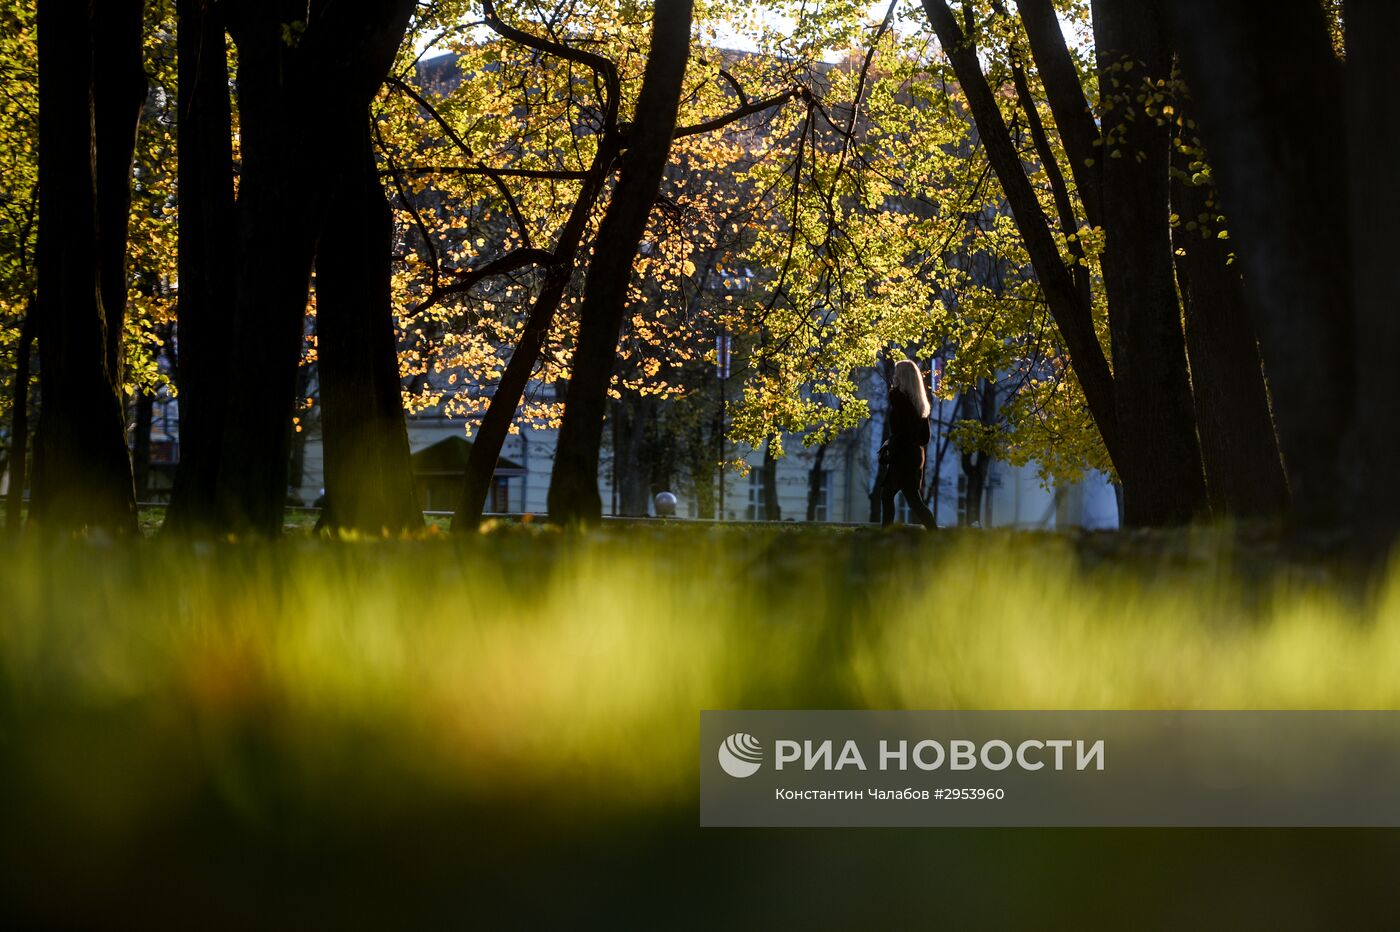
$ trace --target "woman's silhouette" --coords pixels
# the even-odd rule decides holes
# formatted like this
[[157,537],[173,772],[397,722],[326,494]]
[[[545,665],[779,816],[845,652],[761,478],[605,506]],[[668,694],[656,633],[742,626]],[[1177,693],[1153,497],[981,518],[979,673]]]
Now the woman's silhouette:
[[906,358],[896,363],[889,393],[889,438],[880,453],[886,464],[882,489],[882,527],[892,523],[894,516],[894,499],[897,492],[903,493],[911,513],[927,528],[935,527],[933,516],[924,501],[920,490],[925,462],[925,450],[930,438],[930,403],[918,364]]

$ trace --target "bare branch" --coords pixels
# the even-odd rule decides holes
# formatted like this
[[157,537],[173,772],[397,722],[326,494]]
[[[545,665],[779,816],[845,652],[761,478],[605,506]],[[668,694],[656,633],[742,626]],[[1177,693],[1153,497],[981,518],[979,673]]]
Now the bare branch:
[[809,92],[804,88],[793,88],[774,96],[751,102],[747,102],[742,106],[721,116],[697,124],[677,127],[672,138],[679,138],[714,131],[743,118],[757,114],[785,103],[790,100],[806,96]]
[[504,38],[530,48],[587,66],[603,81],[606,89],[606,109],[604,127],[605,132],[615,128],[618,104],[621,98],[620,81],[615,63],[606,57],[545,38],[506,23],[498,17],[493,0],[483,0],[483,11],[486,24]]
[[[462,166],[430,166],[402,167],[397,170],[404,174],[420,175],[447,174],[510,177],[546,180],[580,180],[587,177],[588,172],[580,170],[525,169],[511,168],[494,168],[478,164]],[[388,174],[388,171],[381,171],[381,175]]]
[[554,260],[553,254],[546,250],[537,248],[521,248],[472,268],[453,273],[457,280],[453,284],[445,286],[440,290],[443,295],[465,292],[489,277],[504,274],[534,265],[545,266],[550,265]]

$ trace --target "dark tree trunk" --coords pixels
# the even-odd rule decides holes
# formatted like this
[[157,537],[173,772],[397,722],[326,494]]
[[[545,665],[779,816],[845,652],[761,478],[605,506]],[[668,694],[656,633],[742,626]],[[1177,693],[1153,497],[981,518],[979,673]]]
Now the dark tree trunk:
[[670,151],[690,42],[691,0],[674,0],[655,7],[650,50],[626,154],[613,195],[597,235],[594,257],[589,269],[580,314],[580,329],[549,493],[549,518],[558,523],[595,523],[602,514],[597,486],[598,459],[603,419],[631,277],[632,266]]
[[143,0],[100,0],[92,3],[94,38],[94,128],[98,144],[95,157],[96,199],[98,220],[99,278],[106,325],[107,364],[112,380],[120,386],[123,368],[122,335],[127,299],[127,236],[131,204],[131,179],[137,133],[148,90],[143,61]]
[[933,469],[930,489],[928,495],[928,503],[935,526],[938,524],[941,499],[942,483],[942,469],[950,438],[942,432],[941,423],[936,422],[934,426],[933,447]]
[[321,429],[325,459],[326,526],[375,533],[422,527],[423,520],[413,487],[391,302],[392,213],[377,176],[368,112],[351,112],[346,137],[337,146],[341,167],[334,173],[316,265],[318,361],[321,396]]
[[563,297],[572,278],[583,234],[593,207],[601,194],[606,176],[617,154],[619,142],[613,133],[602,140],[567,221],[559,234],[541,289],[530,310],[520,339],[512,354],[474,436],[467,466],[462,500],[452,519],[452,530],[475,527],[482,515],[502,446],[551,328]]
[[140,2],[112,3],[100,16],[103,32],[98,33],[92,4],[70,0],[44,0],[38,11],[40,118],[37,335],[40,346],[40,418],[35,447],[35,486],[30,519],[47,530],[63,532],[93,526],[123,534],[136,532],[135,505],[119,376],[113,369],[109,332],[120,341],[120,310],[109,320],[103,301],[104,292],[124,291],[125,282],[102,282],[103,259],[115,249],[125,254],[125,217],[99,213],[127,201],[98,185],[130,186],[129,175],[118,178],[98,167],[130,162],[143,94],[131,107],[122,94],[95,93],[95,85],[107,77],[94,74],[94,62],[127,61],[133,50],[115,47],[135,40],[140,58]]
[[648,476],[642,461],[642,454],[649,425],[649,407],[644,398],[630,396],[612,401],[612,440],[615,486],[617,498],[617,514],[628,516],[644,516],[648,514],[649,495],[648,488]]
[[16,368],[12,390],[12,414],[10,448],[8,460],[9,486],[6,507],[6,530],[10,536],[16,536],[21,529],[20,517],[25,489],[28,483],[29,413],[29,388],[33,339],[36,327],[35,302],[31,299],[27,307],[16,350]]
[[[473,438],[467,465],[462,499],[452,521],[453,531],[475,527],[480,520],[491,486],[500,451],[553,324],[558,309],[572,276],[581,240],[591,209],[602,189],[604,170],[598,170],[585,179],[581,192],[561,233],[540,291],[531,307],[520,339],[512,354]],[[594,168],[598,167],[599,159],[595,159]]]
[[295,387],[316,238],[320,167],[311,153],[318,143],[319,113],[313,107],[309,54],[311,25],[295,46],[284,39],[282,24],[304,18],[273,4],[264,9],[247,2],[227,8],[229,31],[237,47],[241,154],[238,212],[236,283],[231,334],[231,360],[215,488],[219,526],[230,533],[280,534],[286,500]]
[[216,526],[215,489],[224,411],[233,382],[230,365],[235,219],[228,60],[223,22],[208,0],[179,0],[177,7],[178,100],[177,105],[178,183],[178,364],[180,455],[165,528],[182,533]]
[[[966,484],[964,509],[960,519],[963,526],[981,526],[983,505],[991,456],[984,451],[963,449],[960,453],[960,463]],[[989,380],[980,379],[976,390],[963,393],[960,399],[963,419],[975,421],[985,426],[995,425],[997,415],[997,386]]]
[[148,498],[151,460],[151,436],[154,401],[154,395],[143,391],[137,394],[133,403],[134,411],[132,435],[132,464],[135,496],[138,503]]
[[[1174,152],[1173,211],[1181,218],[1173,237],[1177,252],[1176,269],[1183,304],[1186,340],[1198,428],[1211,507],[1217,515],[1245,518],[1279,517],[1287,511],[1288,494],[1245,291],[1237,266],[1228,265],[1229,243],[1218,238],[1217,209],[1209,206],[1210,187],[1190,182],[1188,156]],[[1188,223],[1199,224],[1195,230],[1186,228]]]
[[777,459],[772,452],[772,443],[771,439],[764,444],[764,458],[762,464],[760,477],[763,494],[763,521],[781,521],[781,509],[778,493],[776,470],[777,466]]
[[[296,375],[296,390],[293,396],[298,399],[296,428],[292,433],[286,483],[288,487],[288,504],[311,505],[296,492],[304,485],[307,443],[310,437],[320,435],[319,412],[316,407],[316,399],[321,393],[318,385],[314,384],[315,367],[299,366]],[[310,399],[311,405],[304,405],[301,399]]]
[[[240,388],[228,393],[216,488],[220,521],[228,531],[279,534],[286,498],[296,380],[312,264],[330,191],[326,168],[336,163],[339,115],[352,110],[362,113],[385,78],[403,35],[413,5],[405,0],[390,3],[332,2],[256,4],[248,0],[230,6],[227,24],[237,46],[241,153],[237,294],[235,298],[231,370]],[[285,33],[286,23],[305,22],[305,29],[290,41]]]
[[[882,519],[882,492],[886,469],[877,457],[875,473],[872,486],[868,491],[869,505],[868,522],[874,524],[879,524]],[[886,386],[892,381],[894,361],[887,355],[883,355],[878,364]],[[881,422],[880,448],[883,449],[890,437],[890,422],[887,402]],[[878,395],[883,398],[886,392],[880,391]]]
[[980,526],[988,463],[989,458],[985,454],[964,452],[959,455],[966,485],[964,506],[960,522],[962,526]]
[[1400,461],[1400,411],[1394,402],[1394,349],[1400,342],[1400,282],[1395,273],[1395,248],[1400,242],[1400,176],[1396,173],[1393,155],[1400,147],[1400,98],[1395,93],[1394,39],[1400,29],[1400,4],[1379,0],[1348,0],[1345,7],[1347,63],[1348,168],[1350,176],[1351,289],[1355,303],[1356,339],[1353,349],[1358,386],[1352,448],[1359,457],[1359,467],[1348,483],[1358,504],[1356,525],[1362,545],[1383,556],[1400,530],[1400,483],[1395,482],[1395,470]]
[[[1205,146],[1214,161],[1214,175],[1257,314],[1256,328],[1295,515],[1305,527],[1335,526],[1347,504],[1340,463],[1356,400],[1355,342],[1348,255],[1347,178],[1338,154],[1346,145],[1341,66],[1332,50],[1322,6],[1311,0],[1285,0],[1269,7],[1264,28],[1257,5],[1230,0],[1178,0],[1172,5],[1174,33]],[[1308,113],[1307,132],[1299,132],[1299,113]],[[1372,346],[1384,345],[1378,334],[1365,333]],[[1355,196],[1369,199],[1374,193],[1363,188]]]
[[696,503],[696,516],[702,519],[722,519],[723,515],[719,513],[717,498],[717,476],[719,472],[715,449],[715,435],[709,431],[698,429],[685,433],[687,469]]
[[557,236],[541,289],[529,312],[522,333],[474,437],[468,460],[462,499],[451,521],[453,531],[475,527],[481,518],[503,444],[555,318],[559,306],[574,273],[583,236],[593,209],[622,146],[617,123],[621,92],[615,65],[608,60],[559,45],[505,25],[496,17],[494,5],[488,0],[482,5],[492,28],[512,41],[589,66],[604,91],[602,134],[570,214]]
[[1205,513],[1207,505],[1201,453],[1196,431],[1180,307],[1176,291],[1169,221],[1169,177],[1170,135],[1166,126],[1144,112],[1140,99],[1147,83],[1171,78],[1172,54],[1156,0],[1094,0],[1092,7],[1104,126],[1102,208],[1107,247],[1101,260],[1107,296],[1122,458],[1116,464],[1125,483],[1127,524],[1137,526],[1182,525]]
[[675,492],[675,480],[677,456],[677,443],[675,438],[669,434],[666,414],[653,397],[640,400],[646,419],[646,428],[641,456],[648,480],[648,495],[653,496],[664,491]]
[[[824,442],[817,447],[809,473],[808,490],[806,512],[806,520],[811,523],[817,520],[816,515],[823,486],[825,456],[830,442]],[[831,516],[829,501],[828,508],[827,521]]]

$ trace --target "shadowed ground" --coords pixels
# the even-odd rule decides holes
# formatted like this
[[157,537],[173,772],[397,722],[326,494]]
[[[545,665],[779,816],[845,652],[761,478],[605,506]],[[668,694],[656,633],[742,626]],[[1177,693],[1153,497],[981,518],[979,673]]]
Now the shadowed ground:
[[1400,832],[1131,830],[699,830],[695,765],[700,708],[1400,708],[1400,594],[1388,583],[1365,586],[1342,568],[1296,561],[1272,541],[1225,534],[1058,536],[645,524],[583,536],[508,524],[475,535],[388,541],[317,541],[300,532],[276,544],[10,545],[0,563],[0,891],[6,914],[33,924],[133,927],[459,927],[484,918],[534,924],[851,927],[918,917],[930,924],[1317,927],[1374,916],[1400,862]]

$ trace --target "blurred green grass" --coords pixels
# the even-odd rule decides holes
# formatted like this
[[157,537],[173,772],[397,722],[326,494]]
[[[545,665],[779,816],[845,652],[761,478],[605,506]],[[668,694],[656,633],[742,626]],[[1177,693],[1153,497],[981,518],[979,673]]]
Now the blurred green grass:
[[[1394,582],[1368,583],[1218,530],[1140,537],[641,523],[580,535],[527,524],[494,524],[478,534],[397,540],[320,540],[300,526],[281,542],[190,544],[166,540],[8,544],[0,575],[0,861],[8,908],[37,921],[83,924],[133,909],[131,926],[181,925],[206,902],[223,904],[199,925],[378,923],[378,917],[533,916],[566,921],[599,909],[646,911],[694,894],[687,875],[750,886],[764,874],[787,886],[790,870],[825,849],[850,880],[887,881],[919,863],[946,862],[956,847],[970,859],[942,869],[972,891],[972,864],[1004,864],[1027,866],[1096,861],[1111,832],[746,833],[696,830],[698,711],[708,708],[1400,708],[1400,591]],[[1272,857],[1320,879],[1294,842],[1238,833],[1212,856],[1242,845],[1257,866]],[[792,906],[816,919],[863,916],[869,898],[832,888]],[[1335,834],[1351,853],[1395,865],[1395,833]],[[1282,920],[1334,907],[1296,884],[1271,899]],[[1142,847],[1193,858],[1189,834],[1167,833]],[[732,903],[704,898],[688,915],[724,917]],[[1244,908],[1250,880],[1221,909]],[[880,908],[918,905],[910,889]],[[1050,873],[1034,889],[1066,890]]]

